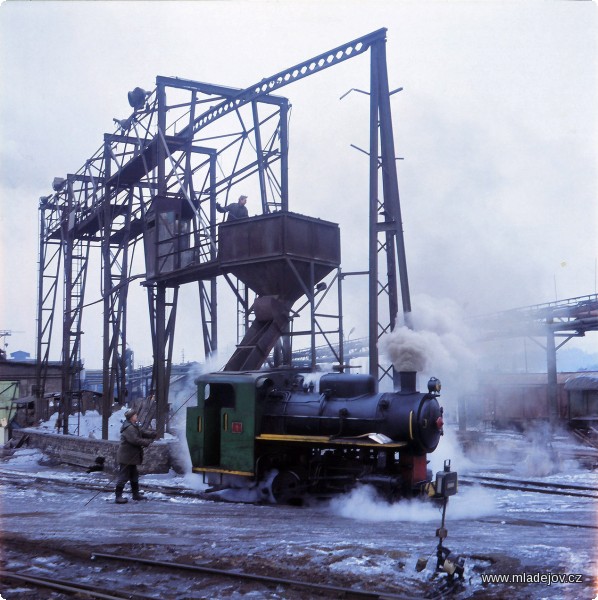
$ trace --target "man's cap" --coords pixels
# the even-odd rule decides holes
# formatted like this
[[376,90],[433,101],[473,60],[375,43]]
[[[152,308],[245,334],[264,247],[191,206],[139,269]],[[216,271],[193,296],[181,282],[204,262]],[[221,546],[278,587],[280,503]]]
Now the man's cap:
[[248,198],[247,195],[241,195],[239,198],[239,200],[243,199],[247,199]]
[[125,413],[125,418],[128,419],[129,419],[134,415],[138,414],[137,410],[136,410],[133,408],[129,408]]

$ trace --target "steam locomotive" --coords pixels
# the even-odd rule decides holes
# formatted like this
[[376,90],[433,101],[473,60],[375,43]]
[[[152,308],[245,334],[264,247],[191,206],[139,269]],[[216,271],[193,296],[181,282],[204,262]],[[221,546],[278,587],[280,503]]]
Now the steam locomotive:
[[236,486],[241,482],[269,482],[262,492],[279,503],[297,503],[307,494],[328,494],[347,491],[358,483],[375,485],[388,499],[430,493],[431,473],[427,468],[427,454],[435,450],[443,433],[443,410],[438,401],[440,382],[434,378],[430,379],[426,394],[416,391],[416,372],[401,372],[401,390],[394,393],[378,393],[376,379],[370,375],[332,373],[323,375],[317,383],[292,370],[248,372],[221,372],[202,375],[196,381],[198,392],[198,406],[188,408],[186,436],[194,472],[201,473],[213,490]]

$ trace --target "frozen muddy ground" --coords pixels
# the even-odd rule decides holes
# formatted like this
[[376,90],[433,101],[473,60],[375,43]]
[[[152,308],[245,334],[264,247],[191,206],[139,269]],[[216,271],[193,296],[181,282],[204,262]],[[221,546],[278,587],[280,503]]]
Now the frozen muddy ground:
[[[38,465],[43,456],[36,450],[22,450],[0,464],[0,472],[12,476],[3,478],[1,489],[4,568],[48,576],[101,579],[101,567],[95,566],[96,574],[64,558],[63,550],[83,556],[98,552],[143,556],[160,560],[176,560],[349,587],[390,591],[414,598],[430,596],[438,589],[438,579],[434,576],[436,537],[441,515],[435,506],[413,501],[388,505],[366,487],[328,501],[315,501],[301,507],[222,502],[149,492],[149,502],[114,505],[109,477],[103,473],[88,474]],[[597,499],[462,485],[457,496],[450,500],[447,515],[448,537],[444,545],[466,558],[464,586],[452,597],[467,598],[593,599],[597,597],[598,545]],[[453,458],[453,465],[464,479],[468,475],[490,475],[598,487],[598,475],[569,458],[574,448],[565,436],[544,450],[519,434],[484,434],[482,444],[462,460],[463,468]],[[266,587],[256,584],[235,585],[225,581],[202,581],[184,576],[166,578],[149,570],[122,565],[121,576],[136,581],[137,589],[155,598],[306,598],[305,592]],[[144,476],[141,483],[189,489],[196,476]],[[482,584],[482,574],[524,574],[532,582],[523,584]],[[533,577],[579,573],[581,582],[543,584],[534,582]],[[77,487],[77,482],[105,482],[107,491],[99,493]],[[24,596],[14,595],[15,588],[3,583],[0,590],[6,600]],[[415,568],[418,557],[429,557],[427,568],[418,573]],[[54,478],[56,484],[35,482],[35,475]],[[33,556],[31,542],[46,549]],[[550,454],[552,467],[542,463]]]

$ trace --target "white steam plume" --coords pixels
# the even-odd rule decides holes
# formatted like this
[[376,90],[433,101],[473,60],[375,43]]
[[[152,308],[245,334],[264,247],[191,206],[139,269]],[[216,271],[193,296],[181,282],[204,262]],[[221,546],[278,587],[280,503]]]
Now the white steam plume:
[[477,390],[477,355],[474,349],[474,333],[467,321],[467,315],[454,301],[421,295],[414,297],[412,318],[413,330],[400,326],[380,340],[380,350],[387,355],[397,370],[417,371],[421,381],[433,376],[438,377],[443,382],[440,402],[444,409],[445,426],[444,433],[435,452],[430,455],[431,467],[434,473],[442,469],[444,460],[450,458],[452,470],[470,469],[473,465],[464,455],[457,439],[454,425],[448,423],[457,421],[457,406],[459,401],[465,401],[466,396]]
[[175,392],[169,394],[169,402],[172,407],[172,415],[170,421],[170,430],[178,439],[176,446],[172,445],[172,458],[178,469],[182,470],[185,475],[186,483],[194,489],[202,489],[206,486],[198,484],[203,478],[191,472],[192,465],[186,438],[186,407],[197,406],[197,386],[194,380],[203,373],[219,370],[222,366],[222,357],[212,356],[203,364],[197,363],[190,368],[184,381],[184,385]]
[[387,356],[398,371],[416,371],[422,375],[440,377],[452,389],[461,393],[474,390],[476,386],[477,357],[473,349],[474,334],[467,322],[467,315],[454,301],[422,295],[414,298],[412,315],[413,330],[403,325],[398,327],[380,340],[380,351]]
[[[348,494],[331,500],[330,506],[334,514],[344,517],[364,521],[372,521],[439,522],[441,517],[441,509],[430,502],[423,500],[404,500],[391,504],[379,497],[372,486],[360,486]],[[490,492],[480,488],[470,488],[465,490],[460,490],[453,502],[450,498],[447,513],[447,521],[476,518],[494,514],[496,509],[494,498]]]

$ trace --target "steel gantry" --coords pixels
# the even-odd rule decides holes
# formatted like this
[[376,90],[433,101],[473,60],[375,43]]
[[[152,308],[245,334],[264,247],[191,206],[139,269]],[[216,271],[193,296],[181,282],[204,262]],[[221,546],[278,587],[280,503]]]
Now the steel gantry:
[[[247,325],[248,302],[246,289],[220,268],[217,251],[218,235],[216,204],[235,201],[237,187],[251,177],[258,182],[262,214],[289,211],[288,166],[288,140],[289,100],[273,94],[280,88],[370,51],[370,154],[369,339],[371,372],[379,378],[392,374],[392,368],[380,363],[377,347],[380,336],[394,328],[399,309],[398,284],[406,323],[411,309],[403,237],[386,62],[386,29],[381,29],[298,64],[243,89],[169,77],[157,77],[154,91],[135,88],[128,96],[133,112],[125,119],[115,119],[115,132],[104,134],[104,143],[79,171],[54,181],[54,193],[40,200],[40,253],[38,301],[38,398],[43,396],[59,277],[64,277],[63,360],[63,417],[69,414],[71,397],[78,391],[77,374],[81,368],[82,319],[85,285],[91,251],[99,250],[102,271],[103,333],[103,438],[108,435],[108,419],[114,398],[123,403],[126,395],[125,354],[127,339],[127,288],[133,279],[140,278],[147,291],[153,352],[153,386],[156,402],[156,429],[161,436],[166,426],[169,378],[180,284],[197,282],[205,357],[218,348],[217,279],[222,274],[236,296]],[[318,325],[316,294],[323,290],[305,290],[311,321],[312,364],[316,355],[316,332],[325,336],[329,332]],[[337,357],[342,364],[342,302],[338,297]],[[134,257],[138,242],[143,241],[144,268],[135,273]],[[333,276],[340,290],[341,275],[335,270]],[[64,433],[68,432],[68,419],[64,418]],[[383,264],[387,277],[379,276]]]

